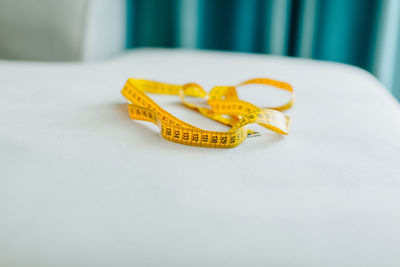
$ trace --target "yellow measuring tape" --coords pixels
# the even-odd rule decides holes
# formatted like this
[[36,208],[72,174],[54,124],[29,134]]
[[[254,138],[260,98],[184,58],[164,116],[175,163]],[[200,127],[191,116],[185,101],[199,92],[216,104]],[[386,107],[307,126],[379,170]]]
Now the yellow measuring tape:
[[[183,85],[175,85],[140,79],[129,78],[121,92],[129,102],[129,114],[132,119],[152,122],[160,127],[161,134],[164,139],[174,142],[187,145],[217,148],[230,148],[235,147],[242,143],[247,137],[256,136],[259,134],[247,128],[247,125],[256,123],[279,134],[288,135],[290,123],[290,118],[281,112],[290,108],[294,102],[294,98],[292,86],[287,83],[264,78],[252,79],[241,83],[235,86],[216,86],[207,94],[200,85],[194,83],[190,83]],[[225,132],[209,131],[198,128],[179,119],[164,110],[149,97],[145,92],[149,93],[173,95],[179,95],[184,105],[189,108],[196,111],[209,118],[232,127],[229,131]],[[286,104],[277,107],[261,108],[239,99],[235,88],[250,84],[255,84],[268,85],[291,92],[291,99]],[[209,108],[202,107],[189,102],[184,98],[186,96],[202,98],[208,101]]]

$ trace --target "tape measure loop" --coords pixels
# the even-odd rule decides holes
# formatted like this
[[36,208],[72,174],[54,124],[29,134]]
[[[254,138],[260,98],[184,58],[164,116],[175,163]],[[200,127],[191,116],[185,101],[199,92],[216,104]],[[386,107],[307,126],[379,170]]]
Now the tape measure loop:
[[[271,85],[292,92],[292,99],[287,103],[281,106],[270,109],[260,108],[250,103],[239,99],[236,90],[236,86],[214,86],[208,95],[199,84],[193,83],[188,83],[184,85],[175,85],[140,79],[129,78],[122,90],[123,96],[130,102],[129,106],[129,114],[132,119],[147,121],[154,123],[160,128],[160,133],[163,138],[170,141],[182,144],[196,146],[218,148],[230,148],[235,147],[242,143],[246,138],[251,137],[260,136],[261,134],[248,129],[248,125],[256,123],[270,130],[283,135],[288,134],[290,125],[290,118],[278,110],[288,109],[294,104],[293,90],[290,84],[265,78],[252,79],[241,83],[237,86],[247,85],[253,83]],[[189,108],[198,112],[206,117],[232,127],[228,132],[216,132],[204,130],[196,127],[181,120],[164,110],[144,92],[150,93],[179,95],[184,105]],[[209,107],[205,107],[186,101],[185,96],[202,98],[208,103]]]

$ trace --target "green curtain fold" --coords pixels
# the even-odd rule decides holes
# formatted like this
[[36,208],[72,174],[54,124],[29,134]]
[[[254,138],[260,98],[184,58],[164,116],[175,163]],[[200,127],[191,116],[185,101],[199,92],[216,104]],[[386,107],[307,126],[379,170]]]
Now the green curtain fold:
[[373,73],[400,99],[400,0],[394,0],[127,0],[127,48],[147,46],[177,47],[236,51],[305,57],[346,63],[361,67]]

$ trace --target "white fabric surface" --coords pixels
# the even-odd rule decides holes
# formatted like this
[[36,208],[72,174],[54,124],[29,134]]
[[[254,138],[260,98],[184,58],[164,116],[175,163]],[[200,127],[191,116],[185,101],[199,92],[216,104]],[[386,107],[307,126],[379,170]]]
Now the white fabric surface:
[[[44,63],[0,61],[0,266],[400,266],[400,112],[399,105],[373,76],[362,70],[346,65],[302,59],[227,53],[145,49],[133,51],[113,60],[94,63]],[[119,93],[127,77],[139,77],[174,83],[197,82],[209,90],[212,85],[234,84],[252,77],[269,77],[288,82],[294,86],[297,102],[288,113],[292,119],[292,131],[286,138],[272,133],[247,140],[237,148],[226,150],[184,146],[163,140],[153,124],[129,120],[125,100]],[[158,97],[174,115],[207,129],[226,129],[218,124],[182,107],[175,97]],[[276,104],[287,95],[260,87],[255,90],[240,89],[239,94],[260,104]]]

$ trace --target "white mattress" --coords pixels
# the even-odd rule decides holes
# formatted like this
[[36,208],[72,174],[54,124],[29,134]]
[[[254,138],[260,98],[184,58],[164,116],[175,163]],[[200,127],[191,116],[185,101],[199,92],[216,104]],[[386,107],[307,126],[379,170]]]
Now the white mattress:
[[[44,63],[0,61],[0,266],[400,266],[400,105],[373,76],[357,68],[340,64],[293,58],[226,53],[144,49],[133,51],[109,61],[89,63]],[[284,137],[271,133],[247,140],[237,148],[226,150],[184,146],[163,140],[153,124],[129,120],[125,99],[119,93],[128,76],[174,83],[198,82],[208,90],[214,85],[231,85],[253,77],[268,77],[292,83],[296,93],[296,105],[287,113],[292,119],[291,133]],[[157,97],[169,111],[188,122],[206,129],[227,129],[182,107],[175,97]],[[278,104],[286,95],[262,87],[246,91],[241,89],[238,94],[259,104]]]

